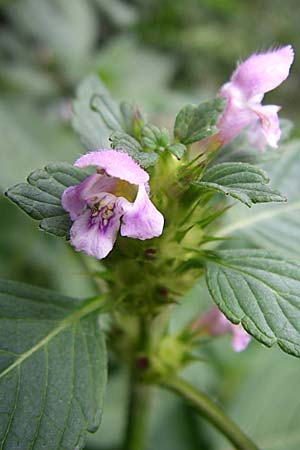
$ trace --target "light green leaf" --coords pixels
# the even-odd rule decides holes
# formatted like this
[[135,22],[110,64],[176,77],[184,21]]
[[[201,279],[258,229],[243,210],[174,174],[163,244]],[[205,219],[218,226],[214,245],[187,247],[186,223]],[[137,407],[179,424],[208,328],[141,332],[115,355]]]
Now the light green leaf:
[[255,209],[255,215],[250,211],[237,205],[225,215],[226,224],[224,228],[220,231],[219,236],[229,236],[246,238],[250,243],[267,249],[278,251],[285,254],[289,257],[300,257],[300,179],[299,175],[300,171],[300,142],[298,140],[289,142],[281,158],[274,162],[267,165],[266,167],[271,177],[272,185],[287,195],[288,201],[286,204],[271,205],[257,205]]
[[99,329],[97,312],[101,306],[101,300],[79,301],[45,290],[7,281],[0,281],[0,318],[1,322],[0,335],[0,449],[40,450],[45,449],[50,450],[63,449],[67,450],[82,449],[84,445],[87,431],[95,431],[100,423],[103,397],[106,380],[106,352],[103,336]]
[[40,228],[52,234],[62,237],[68,237],[71,223],[68,213],[62,208],[61,201],[62,194],[67,187],[77,185],[85,179],[88,175],[87,171],[77,168],[67,163],[51,163],[43,169],[35,171],[28,176],[27,183],[21,183],[11,187],[7,190],[6,195],[33,219],[40,221]]
[[109,137],[112,131],[123,129],[120,112],[116,104],[110,96],[108,92],[97,76],[92,75],[86,78],[81,84],[78,89],[76,98],[73,103],[73,108],[72,123],[73,127],[80,137],[83,144],[88,150],[95,150],[103,148],[109,148]]
[[138,141],[129,135],[123,132],[114,132],[110,137],[111,144],[112,148],[128,153],[135,161],[143,167],[146,168],[155,164],[159,156],[154,152],[144,152],[141,146]]
[[258,340],[267,346],[271,346],[277,343],[282,350],[293,355],[300,357],[300,265],[269,253],[262,250],[246,249],[248,250],[237,250],[219,251],[207,264],[207,282],[211,295],[223,313],[235,324],[241,322],[248,332]]
[[220,97],[203,103],[199,105],[187,105],[179,112],[176,118],[174,128],[174,135],[178,140],[184,144],[189,144],[204,139],[217,132],[216,124],[219,116],[223,109],[223,101]]
[[194,183],[203,188],[220,192],[235,198],[250,207],[255,203],[270,202],[282,202],[287,200],[277,191],[272,189],[268,184],[270,180],[266,172],[252,165],[245,163],[231,162],[233,163],[223,163],[213,166],[206,171],[199,182]]

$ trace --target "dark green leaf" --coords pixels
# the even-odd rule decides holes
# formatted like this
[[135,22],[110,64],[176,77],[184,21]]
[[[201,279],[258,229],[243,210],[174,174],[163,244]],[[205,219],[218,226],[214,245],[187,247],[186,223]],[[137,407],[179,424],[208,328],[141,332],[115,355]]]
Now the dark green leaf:
[[138,141],[129,135],[123,132],[117,132],[119,131],[113,133],[110,137],[111,145],[112,148],[128,153],[133,159],[143,167],[146,168],[155,164],[159,156],[154,152],[144,152],[141,146]]
[[199,105],[187,105],[177,115],[174,128],[174,134],[177,139],[184,144],[189,144],[204,139],[217,132],[216,124],[219,116],[223,109],[224,101],[220,98],[215,98],[215,99],[202,103]]
[[241,322],[248,332],[258,340],[268,346],[273,346],[276,342],[282,350],[293,355],[300,357],[300,265],[269,253],[262,250],[246,249],[248,250],[231,250],[217,252],[207,265],[207,282],[211,295],[223,313],[234,323]]
[[25,212],[34,219],[40,221],[40,227],[44,230],[52,234],[62,237],[68,237],[71,223],[68,213],[61,207],[61,200],[62,194],[67,187],[77,185],[81,182],[88,176],[88,172],[82,169],[77,168],[67,163],[51,163],[43,169],[35,171],[28,176],[27,183],[23,183],[13,186],[7,190],[6,195]]
[[50,450],[63,449],[68,450],[83,449],[87,430],[95,431],[100,423],[104,390],[106,382],[106,353],[104,340],[98,324],[98,311],[101,306],[101,300],[79,301],[45,290],[5,281],[0,281],[0,413],[1,418],[0,437],[0,445],[1,449],[38,450],[46,449]]
[[94,150],[104,148],[109,148],[109,137],[112,131],[118,130],[122,130],[123,126],[120,112],[116,104],[110,96],[98,77],[94,76],[88,76],[78,88],[77,97],[73,103],[73,111],[72,124],[75,130],[79,135],[84,146],[89,150]]
[[252,165],[245,163],[231,162],[233,163],[223,163],[215,165],[207,170],[202,177],[201,180],[196,182],[197,185],[204,188],[220,192],[235,198],[250,207],[255,203],[270,202],[282,202],[287,200],[277,190],[273,190],[269,185],[269,178],[266,172]]

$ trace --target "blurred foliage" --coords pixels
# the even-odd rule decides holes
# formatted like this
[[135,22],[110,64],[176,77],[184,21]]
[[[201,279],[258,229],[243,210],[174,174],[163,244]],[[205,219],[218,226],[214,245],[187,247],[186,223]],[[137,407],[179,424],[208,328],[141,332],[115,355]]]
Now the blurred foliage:
[[[83,151],[70,126],[70,100],[80,79],[95,71],[117,98],[139,102],[157,124],[169,126],[176,111],[187,102],[195,102],[215,96],[219,87],[230,75],[236,61],[256,51],[291,42],[296,51],[299,47],[299,23],[300,5],[298,0],[240,1],[236,0],[73,0],[0,0],[0,120],[1,146],[0,191],[14,183],[23,181],[29,172],[57,159],[71,161]],[[230,350],[229,339],[223,338],[200,349],[201,357],[214,361],[213,365],[204,362],[196,364],[187,371],[186,376],[212,394],[241,426],[267,450],[297,450],[300,445],[299,423],[300,419],[300,401],[297,391],[300,364],[275,350],[266,350],[253,342],[248,351],[239,356]],[[86,275],[91,262],[84,258],[75,258],[75,252],[62,241],[39,232],[35,223],[31,222],[11,204],[1,198],[0,205],[0,276],[52,288],[71,295],[84,296],[93,294],[93,286]],[[157,392],[154,396],[154,408],[149,437],[151,449],[169,450],[229,450],[229,445],[172,394]],[[126,375],[112,360],[111,373],[102,426],[97,434],[92,437],[88,449],[114,450],[119,446],[124,422],[126,391]],[[284,114],[296,119],[300,117],[299,103],[300,95],[298,71],[299,59],[297,55],[291,78],[275,93],[268,94],[269,100],[284,106]],[[172,326],[174,330],[210,304],[207,293],[199,284],[175,311]],[[265,246],[273,247],[270,238]],[[291,242],[291,252],[296,251]]]

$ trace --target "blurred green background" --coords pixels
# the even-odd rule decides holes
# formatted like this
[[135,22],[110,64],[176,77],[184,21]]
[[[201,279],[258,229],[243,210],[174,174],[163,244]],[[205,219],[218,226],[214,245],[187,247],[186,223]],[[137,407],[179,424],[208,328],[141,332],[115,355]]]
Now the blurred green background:
[[[267,95],[267,100],[284,106],[283,116],[293,118],[298,126],[300,118],[299,36],[300,0],[267,0],[263,1],[219,0],[0,0],[0,125],[1,143],[0,186],[1,193],[12,184],[23,181],[30,171],[56,159],[73,161],[83,150],[70,125],[70,101],[78,84],[86,74],[96,72],[117,99],[136,101],[155,122],[171,125],[177,110],[188,101],[196,103],[214,96],[222,83],[228,79],[237,61],[254,52],[289,43],[293,45],[296,55],[291,77],[275,92]],[[185,375],[220,401],[236,421],[267,450],[300,450],[300,396],[298,387],[300,376],[299,361],[283,355],[277,350],[266,350],[254,342],[242,356],[231,352],[228,338],[224,338],[207,346],[202,355],[213,360],[213,364],[202,363],[190,368]],[[86,296],[93,294],[95,288],[86,275],[87,259],[79,257],[62,241],[38,231],[35,224],[1,196],[0,203],[0,276],[52,288],[69,295]],[[149,434],[149,450],[229,450],[230,446],[188,408],[170,394],[158,393],[154,398],[154,407]],[[88,449],[115,450],[119,448],[125,411],[126,377],[112,358],[111,373],[102,426],[96,436],[91,437]],[[199,284],[175,310],[173,327],[178,327],[183,321],[209,306],[210,302],[206,289]]]

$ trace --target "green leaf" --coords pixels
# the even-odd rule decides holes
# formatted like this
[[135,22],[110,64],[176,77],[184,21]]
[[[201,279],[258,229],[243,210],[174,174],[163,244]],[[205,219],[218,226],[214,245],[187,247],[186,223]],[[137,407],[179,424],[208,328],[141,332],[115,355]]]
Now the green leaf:
[[246,163],[232,162],[234,163],[223,163],[213,166],[207,170],[205,172],[200,181],[194,183],[203,188],[220,192],[235,198],[250,207],[255,203],[270,202],[283,202],[287,200],[277,190],[273,190],[268,184],[270,180],[266,172],[256,167]]
[[226,225],[220,232],[219,235],[224,236],[234,236],[245,239],[250,243],[265,249],[274,250],[285,254],[289,257],[300,258],[300,179],[299,175],[300,171],[300,143],[298,139],[290,142],[280,159],[268,164],[266,167],[271,177],[273,186],[286,194],[288,198],[288,203],[284,204],[270,205],[256,205],[255,215],[250,211],[237,205],[225,215]]
[[216,124],[219,116],[223,109],[224,101],[220,98],[215,98],[215,99],[202,103],[199,105],[186,105],[178,114],[175,121],[174,131],[174,135],[182,144],[189,144],[204,139],[217,132]]
[[123,132],[115,132],[110,136],[111,146],[113,148],[128,153],[135,161],[143,167],[146,168],[155,164],[158,159],[158,155],[154,152],[144,152],[141,146],[138,141],[129,135]]
[[248,250],[230,250],[217,252],[209,261],[207,265],[207,283],[212,297],[226,317],[234,323],[241,322],[247,331],[258,340],[269,347],[277,343],[282,350],[293,355],[300,357],[300,265],[262,250],[246,249]]
[[89,150],[94,150],[104,148],[109,148],[109,137],[114,130],[122,131],[123,125],[121,115],[117,105],[110,96],[108,92],[97,76],[92,75],[86,78],[79,87],[77,92],[77,96],[73,103],[73,109],[72,124],[74,129],[79,135],[84,146]]
[[95,431],[100,423],[104,390],[106,382],[106,353],[104,340],[98,324],[98,312],[101,305],[101,300],[79,301],[45,290],[7,281],[0,281],[0,309],[1,313],[0,344],[0,447],[4,449],[37,450],[45,449],[49,450],[62,449],[71,450],[83,448],[87,431]]
[[169,145],[170,141],[169,133],[167,129],[163,127],[159,128],[151,124],[147,124],[142,128],[141,133],[141,142],[144,147],[153,150],[164,151],[167,146]]
[[37,170],[31,173],[27,179],[27,183],[23,183],[13,186],[7,190],[6,195],[33,219],[40,221],[40,228],[52,234],[62,237],[68,238],[71,221],[68,213],[61,207],[61,198],[64,191],[67,187],[77,185],[85,179],[89,174],[87,171],[75,167],[67,163],[51,163],[43,169]]

